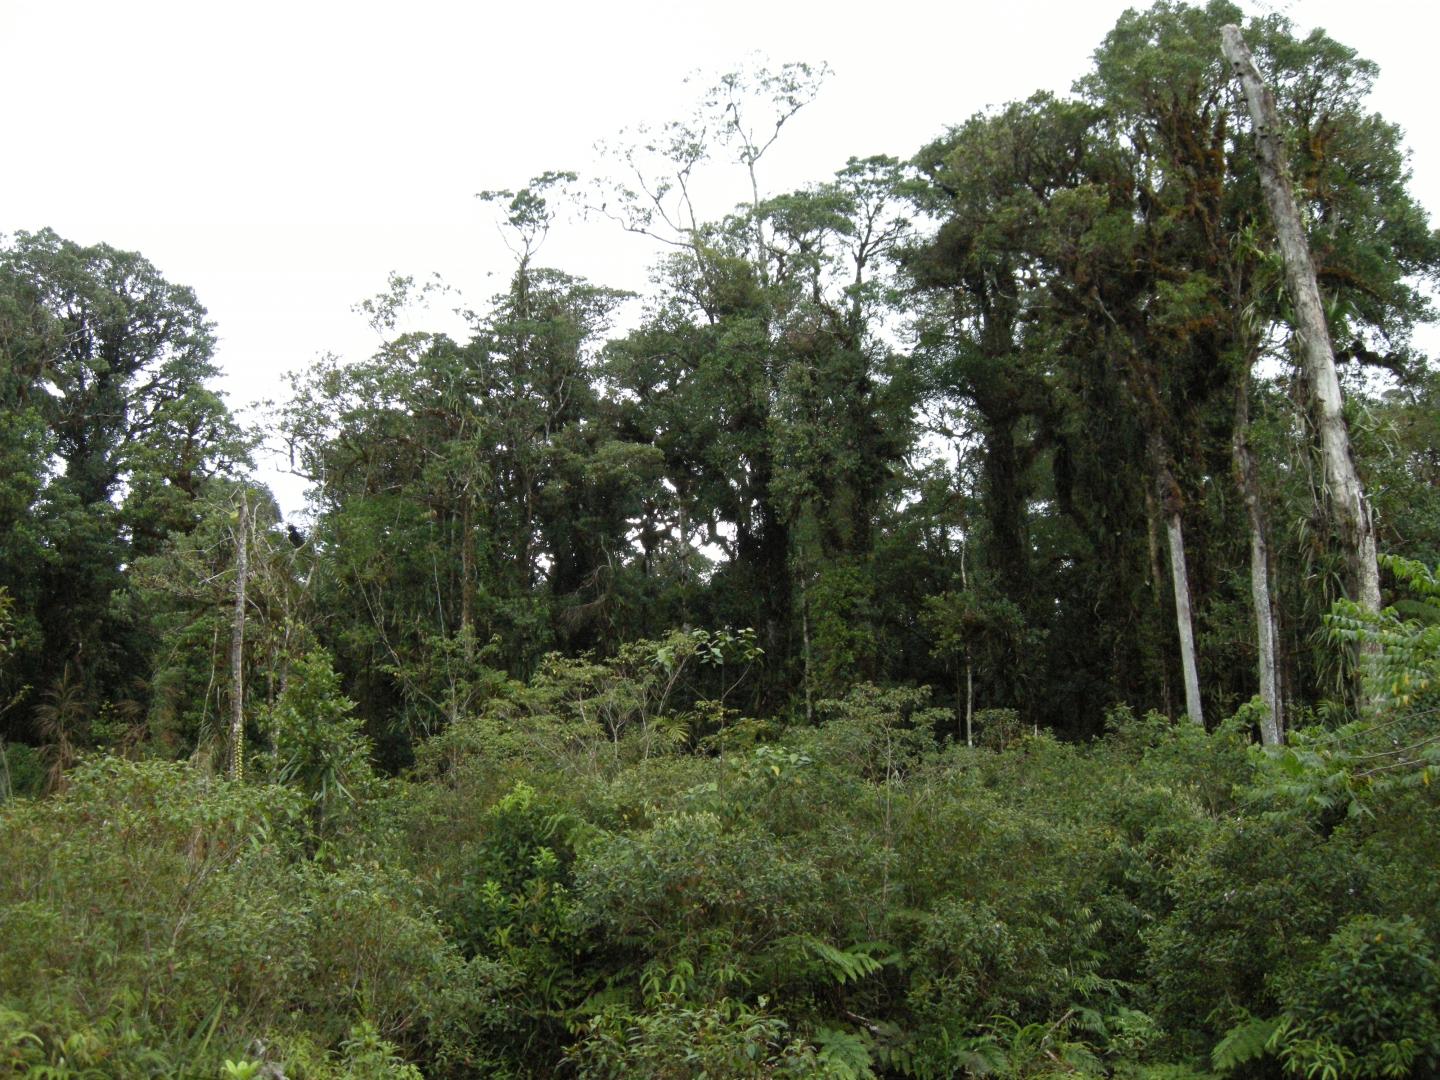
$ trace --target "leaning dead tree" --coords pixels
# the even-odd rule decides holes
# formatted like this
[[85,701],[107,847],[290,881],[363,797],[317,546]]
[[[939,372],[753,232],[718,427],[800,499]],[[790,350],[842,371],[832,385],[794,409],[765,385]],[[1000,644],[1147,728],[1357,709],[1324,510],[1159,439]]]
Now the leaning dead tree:
[[1375,536],[1369,510],[1351,452],[1334,357],[1314,269],[1291,187],[1274,97],[1262,81],[1238,27],[1230,24],[1222,28],[1223,53],[1241,84],[1251,115],[1255,133],[1261,184],[1283,256],[1287,287],[1295,313],[1296,330],[1319,433],[1331,504],[1341,532],[1358,603],[1366,610],[1378,613],[1381,600]]

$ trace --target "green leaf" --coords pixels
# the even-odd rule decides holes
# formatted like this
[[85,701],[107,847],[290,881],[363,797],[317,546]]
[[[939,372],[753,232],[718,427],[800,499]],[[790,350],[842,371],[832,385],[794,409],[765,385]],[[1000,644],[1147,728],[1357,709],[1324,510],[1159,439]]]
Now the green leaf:
[[1263,1057],[1271,1050],[1270,1041],[1280,1027],[1282,1021],[1279,1017],[1269,1019],[1249,1017],[1229,1030],[1211,1052],[1212,1064],[1221,1071],[1228,1071],[1247,1062]]

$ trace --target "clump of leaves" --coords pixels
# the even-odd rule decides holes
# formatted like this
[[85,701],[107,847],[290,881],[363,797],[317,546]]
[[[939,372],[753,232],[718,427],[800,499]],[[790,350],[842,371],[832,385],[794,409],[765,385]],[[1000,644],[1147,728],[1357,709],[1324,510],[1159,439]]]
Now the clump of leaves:
[[806,1077],[862,1077],[874,1073],[828,1068],[812,1048],[790,1034],[788,1025],[763,996],[754,1006],[727,997],[710,1004],[695,1004],[669,996],[638,1015],[618,1006],[605,1009],[585,1025],[577,1042],[566,1051],[566,1059],[581,1077],[599,1080],[673,1080],[700,1076],[733,1078]]
[[361,730],[361,721],[353,715],[355,704],[344,696],[327,652],[316,651],[295,661],[286,686],[264,719],[274,744],[273,776],[278,781],[298,789],[310,802],[316,836],[323,838],[347,809],[373,790],[375,775],[371,765],[372,746]]

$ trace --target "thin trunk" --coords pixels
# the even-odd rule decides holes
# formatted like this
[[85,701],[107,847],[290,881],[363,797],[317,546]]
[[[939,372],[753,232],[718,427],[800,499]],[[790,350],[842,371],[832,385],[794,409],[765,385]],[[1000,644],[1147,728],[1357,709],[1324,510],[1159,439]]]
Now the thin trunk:
[[230,776],[238,781],[244,778],[244,671],[243,664],[248,568],[248,550],[249,516],[247,495],[242,491],[236,536],[236,581],[231,641],[231,674]]
[[1168,513],[1167,522],[1171,560],[1171,567],[1177,623],[1179,633],[1187,712],[1191,720],[1203,726],[1203,720],[1188,582],[1181,519],[1178,509]]
[[1278,613],[1271,588],[1272,574],[1268,524],[1261,499],[1258,472],[1248,441],[1248,395],[1249,381],[1248,374],[1242,374],[1237,387],[1235,429],[1232,446],[1236,480],[1246,507],[1250,525],[1252,597],[1256,619],[1259,691],[1268,713],[1261,723],[1262,742],[1266,745],[1279,745],[1283,740],[1284,723],[1283,702],[1277,660],[1277,644],[1280,638]]
[[809,623],[808,590],[806,579],[802,570],[801,584],[803,651],[803,684],[807,725],[813,725],[814,721],[812,693],[811,644]]
[[1222,29],[1223,52],[1243,87],[1255,129],[1260,178],[1285,263],[1287,287],[1295,311],[1296,327],[1320,433],[1330,497],[1345,545],[1358,603],[1367,611],[1378,612],[1381,603],[1376,543],[1369,510],[1350,449],[1333,352],[1310,253],[1295,203],[1283,150],[1282,134],[1272,93],[1264,86],[1237,26],[1229,25]]
[[[964,663],[966,688],[964,724],[967,747],[973,747],[973,706],[974,702],[973,669],[969,647],[964,649]],[[960,553],[960,569],[962,589],[968,590],[968,576],[966,564],[967,545],[962,542]]]
[[965,734],[967,747],[974,747],[973,730],[974,697],[973,674],[973,666],[970,660],[969,652],[967,649],[965,664],[966,697],[965,710]]
[[1187,714],[1191,720],[1203,726],[1204,721],[1202,712],[1188,575],[1184,545],[1181,509],[1183,502],[1179,486],[1174,475],[1171,456],[1164,439],[1152,430],[1148,443],[1155,473],[1155,504],[1165,518],[1170,551],[1172,588],[1180,648]]
[[1262,742],[1266,745],[1280,745],[1283,741],[1283,700],[1279,681],[1276,654],[1278,627],[1270,584],[1269,550],[1265,535],[1258,527],[1252,525],[1251,542],[1251,563],[1252,597],[1257,616],[1258,662],[1261,698],[1267,709],[1261,723]]
[[475,556],[473,536],[472,503],[471,495],[467,491],[462,502],[460,547],[461,545],[461,573],[460,592],[461,596],[460,629],[467,668],[473,666],[474,659],[475,633],[473,607],[473,583],[475,579]]

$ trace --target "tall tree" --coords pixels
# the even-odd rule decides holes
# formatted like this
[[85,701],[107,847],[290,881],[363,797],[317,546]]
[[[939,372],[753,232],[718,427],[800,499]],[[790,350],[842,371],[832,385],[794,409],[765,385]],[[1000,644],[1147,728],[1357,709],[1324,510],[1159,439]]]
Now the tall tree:
[[47,231],[15,234],[0,250],[0,344],[4,348],[5,452],[22,470],[0,528],[23,543],[39,540],[22,559],[0,559],[7,582],[25,605],[30,651],[23,666],[34,686],[54,683],[69,664],[80,691],[94,703],[130,693],[126,684],[145,669],[145,649],[125,611],[125,568],[134,557],[156,549],[168,532],[194,527],[194,498],[204,478],[233,468],[246,458],[246,443],[219,397],[206,385],[215,375],[211,327],[191,290],[167,282],[146,258],[101,244],[84,248]]
[[[816,72],[795,66],[778,72],[725,77],[701,108],[707,124],[726,132],[751,197],[721,221],[702,221],[689,201],[698,123],[675,129],[692,135],[672,140],[669,164],[680,194],[679,209],[630,201],[624,219],[632,229],[662,233],[677,249],[662,265],[664,292],[638,332],[610,348],[608,374],[628,400],[624,410],[632,431],[663,450],[683,546],[701,538],[724,554],[707,594],[713,619],[757,628],[769,677],[756,684],[768,707],[779,707],[795,688],[795,675],[812,694],[819,683],[827,695],[841,688],[837,680],[877,674],[871,558],[878,519],[908,440],[908,381],[901,358],[879,335],[887,255],[908,226],[900,211],[898,162],[884,158],[853,160],[829,183],[779,196],[764,195],[755,167],[780,130],[812,94]],[[677,191],[663,182],[640,185],[652,195]],[[749,119],[759,108],[771,119],[750,128]]]
[[[924,181],[911,190],[919,210],[940,222],[934,236],[905,250],[902,259],[919,306],[918,343],[929,394],[940,411],[936,431],[958,445],[975,436],[981,461],[981,504],[985,517],[984,543],[971,543],[973,565],[967,577],[990,579],[1016,611],[1037,619],[1048,605],[1035,574],[1030,504],[1040,497],[1039,460],[1053,442],[1053,423],[1061,407],[1055,397],[1054,359],[1041,315],[1046,303],[1042,237],[1052,197],[1084,179],[1086,133],[1095,120],[1093,109],[1039,94],[991,115],[979,114],[921,151],[915,163]],[[1001,679],[1010,684],[1001,703],[1019,707],[1017,680]],[[1014,673],[1022,657],[1013,654],[993,668]],[[957,449],[957,471],[966,456]]]
[[154,750],[172,755],[197,754],[222,770],[229,755],[253,733],[260,705],[272,705],[285,684],[292,663],[314,647],[314,627],[320,621],[310,600],[318,575],[316,546],[291,525],[287,530],[271,493],[252,483],[217,477],[204,484],[196,507],[199,523],[188,533],[173,533],[157,553],[137,558],[127,573],[136,611],[151,645],[147,734]]
[[1311,255],[1294,197],[1279,118],[1273,96],[1263,82],[1238,27],[1229,23],[1222,29],[1223,51],[1242,86],[1253,121],[1261,185],[1284,262],[1287,288],[1295,316],[1297,335],[1319,428],[1322,456],[1360,607],[1371,613],[1379,612],[1381,600],[1375,536],[1363,487],[1352,456],[1332,347]]
[[[284,422],[304,472],[313,479],[317,542],[326,552],[318,587],[332,623],[322,629],[365,720],[392,723],[402,759],[407,738],[454,719],[477,704],[498,672],[528,676],[544,653],[557,646],[579,649],[598,645],[617,610],[639,492],[653,472],[652,450],[627,446],[610,433],[596,393],[593,348],[622,294],[534,264],[535,234],[521,232],[512,284],[476,322],[464,345],[441,334],[403,333],[362,363],[324,362],[297,378],[297,393]],[[535,188],[501,196],[516,230],[548,227],[548,211]]]
[[[1260,690],[1272,712],[1263,734],[1278,740],[1283,712],[1278,658],[1271,659],[1280,636],[1274,543],[1266,501],[1247,435],[1255,393],[1250,372],[1270,341],[1294,342],[1292,311],[1279,287],[1281,262],[1264,238],[1272,229],[1261,206],[1262,173],[1243,131],[1243,108],[1232,89],[1232,74],[1217,52],[1221,25],[1241,19],[1234,5],[1214,0],[1202,8],[1167,2],[1123,16],[1096,55],[1096,71],[1080,83],[1087,96],[1105,105],[1117,136],[1137,151],[1134,187],[1139,212],[1163,225],[1164,265],[1156,295],[1172,309],[1169,336],[1184,338],[1196,370],[1219,377],[1189,383],[1185,399],[1203,403],[1191,416],[1212,433],[1195,443],[1200,476],[1220,473],[1221,455],[1228,452],[1249,525],[1251,576]],[[1397,131],[1365,111],[1364,99],[1376,69],[1318,31],[1300,42],[1283,16],[1252,19],[1247,32],[1280,91],[1279,113],[1292,136],[1294,178],[1309,216],[1309,245],[1334,334],[1351,343],[1352,357],[1403,367],[1410,326],[1427,308],[1410,275],[1434,273],[1435,243],[1408,191]],[[1214,572],[1205,572],[1201,594],[1214,590]]]

